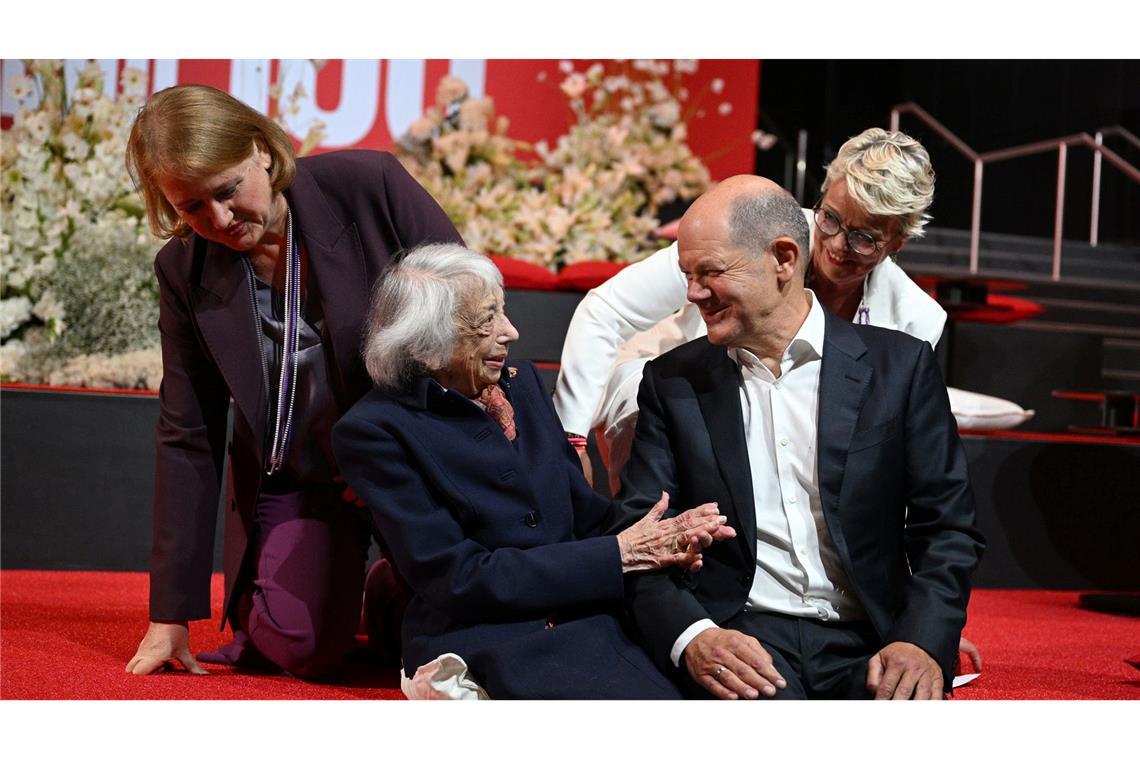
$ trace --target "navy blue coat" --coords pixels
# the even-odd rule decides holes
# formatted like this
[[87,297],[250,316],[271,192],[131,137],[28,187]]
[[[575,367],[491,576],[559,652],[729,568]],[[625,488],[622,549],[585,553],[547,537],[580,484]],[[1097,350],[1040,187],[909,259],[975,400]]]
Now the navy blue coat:
[[[964,454],[942,379],[929,344],[901,332],[846,322],[825,311],[825,337],[820,378],[818,424],[818,479],[825,522],[847,576],[883,644],[902,640],[921,647],[940,665],[947,688],[951,684],[970,591],[970,575],[985,545],[975,526],[975,507]],[[640,519],[664,488],[678,508],[716,500],[738,537],[706,549],[702,570],[694,576],[660,573],[631,576],[631,610],[657,663],[667,670],[673,668],[668,658],[675,640],[692,622],[708,617],[719,624],[742,611],[757,568],[755,508],[736,367],[725,350],[701,337],[648,363],[637,400],[640,410],[631,459],[623,471],[618,527]]]
[[625,591],[617,538],[601,533],[612,504],[594,493],[583,477],[576,455],[567,442],[549,396],[533,366],[519,362],[517,376],[499,383],[514,408],[518,436],[512,444],[484,411],[463,396],[423,377],[406,393],[393,396],[376,387],[353,407],[334,428],[334,450],[341,472],[369,509],[396,565],[414,592],[403,624],[404,664],[408,675],[442,653],[453,652],[465,658],[476,680],[495,698],[626,698],[679,697],[674,688],[622,630],[619,614]]

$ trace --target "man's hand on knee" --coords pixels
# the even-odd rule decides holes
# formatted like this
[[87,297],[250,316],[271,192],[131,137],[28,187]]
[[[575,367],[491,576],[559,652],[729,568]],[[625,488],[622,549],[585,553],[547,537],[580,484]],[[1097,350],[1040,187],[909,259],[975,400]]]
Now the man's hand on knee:
[[943,698],[944,684],[941,670],[935,661],[921,648],[908,642],[893,642],[871,657],[868,663],[866,687],[874,693],[877,700],[907,700],[911,698],[921,700],[939,700]]
[[696,636],[686,647],[683,654],[684,664],[693,680],[720,699],[756,699],[761,695],[772,697],[787,684],[773,665],[772,658],[755,638],[731,629],[709,628]]

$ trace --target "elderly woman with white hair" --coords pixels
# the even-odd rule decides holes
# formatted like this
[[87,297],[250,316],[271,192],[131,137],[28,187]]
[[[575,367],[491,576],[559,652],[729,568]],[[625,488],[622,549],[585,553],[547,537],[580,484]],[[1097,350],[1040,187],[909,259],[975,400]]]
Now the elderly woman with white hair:
[[519,335],[505,314],[501,275],[489,258],[454,244],[424,246],[403,256],[377,284],[364,343],[365,365],[377,385],[335,425],[333,440],[337,462],[348,483],[367,505],[395,563],[413,593],[403,624],[405,675],[445,655],[456,655],[491,698],[679,698],[680,694],[627,633],[620,616],[625,573],[672,567],[688,573],[700,569],[702,548],[734,535],[713,503],[697,506],[675,517],[662,519],[669,503],[666,495],[642,521],[613,536],[605,534],[611,504],[589,488],[535,368],[526,362],[508,363],[508,347]]

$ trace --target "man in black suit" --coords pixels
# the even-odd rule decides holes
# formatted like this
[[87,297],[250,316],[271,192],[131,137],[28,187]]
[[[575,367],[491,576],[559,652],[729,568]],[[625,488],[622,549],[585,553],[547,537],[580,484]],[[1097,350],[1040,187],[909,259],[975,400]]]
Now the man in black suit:
[[697,201],[684,216],[679,233],[680,265],[688,280],[688,299],[700,308],[709,333],[647,364],[638,399],[640,414],[631,460],[622,474],[621,522],[638,520],[665,489],[679,507],[716,499],[739,538],[709,547],[700,573],[647,573],[629,581],[629,606],[659,667],[678,675],[691,692],[723,698],[940,698],[951,683],[969,595],[969,577],[983,550],[965,458],[931,346],[904,333],[846,322],[830,315],[804,285],[809,229],[796,201],[768,179],[744,176],[727,179]]

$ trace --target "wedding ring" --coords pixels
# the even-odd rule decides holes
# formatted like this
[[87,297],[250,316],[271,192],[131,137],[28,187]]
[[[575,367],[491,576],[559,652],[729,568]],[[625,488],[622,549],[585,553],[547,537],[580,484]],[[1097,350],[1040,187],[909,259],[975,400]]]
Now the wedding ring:
[[719,665],[713,675],[714,679],[719,683],[722,672],[726,670],[726,666],[722,665]]
[[678,537],[673,537],[670,547],[671,553],[680,553],[680,543]]

